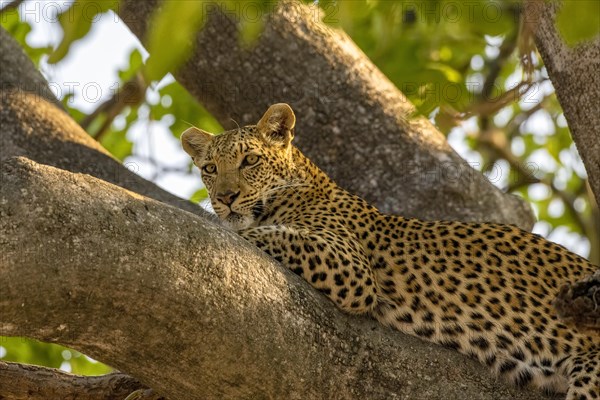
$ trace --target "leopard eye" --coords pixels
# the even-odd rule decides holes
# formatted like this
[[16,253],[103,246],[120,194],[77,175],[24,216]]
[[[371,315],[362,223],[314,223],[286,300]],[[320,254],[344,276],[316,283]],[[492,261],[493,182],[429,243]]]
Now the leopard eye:
[[255,164],[259,161],[259,156],[254,154],[248,154],[244,159],[242,166],[251,166]]
[[202,167],[202,171],[205,173],[209,174],[213,174],[215,173],[217,168],[215,164],[207,164]]

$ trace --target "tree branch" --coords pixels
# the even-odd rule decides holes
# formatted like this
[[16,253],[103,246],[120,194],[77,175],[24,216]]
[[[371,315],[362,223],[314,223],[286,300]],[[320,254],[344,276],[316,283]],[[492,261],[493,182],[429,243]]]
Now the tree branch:
[[134,108],[140,105],[144,100],[147,87],[142,74],[138,73],[123,85],[112,97],[101,104],[92,112],[83,118],[80,124],[84,130],[89,131],[90,124],[98,117],[104,114],[105,118],[100,127],[94,133],[89,132],[96,140],[100,142],[102,138],[108,131],[115,118],[128,106]]
[[562,38],[555,25],[556,14],[560,7],[560,1],[526,1],[525,18],[533,18],[537,20],[535,35],[535,42],[544,62],[562,108],[574,141],[585,165],[589,181],[597,203],[600,204],[600,116],[597,112],[600,108],[600,77],[598,73],[600,69],[600,35],[595,36],[594,40],[580,44],[573,48],[568,46]]
[[2,131],[0,138],[0,162],[15,156],[23,156],[38,162],[77,173],[85,173],[135,192],[175,206],[190,212],[208,217],[207,213],[200,207],[165,191],[134,173],[138,167],[135,163],[128,163],[125,167],[111,155],[62,110],[62,106],[48,88],[47,83],[20,47],[4,29],[0,27],[0,77],[2,109],[0,120]]
[[[474,170],[451,149],[443,136],[424,117],[414,117],[415,108],[357,47],[347,35],[324,26],[318,19],[317,7],[284,0],[266,20],[264,32],[251,48],[241,47],[236,24],[231,13],[211,12],[202,32],[198,35],[195,54],[176,74],[177,80],[207,107],[223,126],[233,128],[232,119],[242,124],[255,123],[270,104],[281,102],[291,103],[298,116],[296,142],[303,152],[330,174],[335,181],[347,189],[364,197],[383,211],[428,219],[450,219],[472,221],[492,221],[515,224],[525,229],[531,229],[534,219],[529,206],[516,196],[504,194],[488,182],[484,176]],[[135,34],[143,40],[151,17],[160,2],[151,0],[143,2],[126,0],[121,3],[119,14]]]
[[16,335],[65,344],[135,377],[147,385],[173,399],[250,398],[360,398],[381,399],[399,398],[428,399],[467,398],[490,399],[542,399],[542,395],[510,389],[481,370],[481,365],[458,354],[390,330],[369,319],[344,315],[299,277],[281,267],[241,238],[199,217],[124,190],[85,174],[76,174],[15,157],[2,163],[1,213],[0,232],[4,242],[0,272],[0,328],[4,335]]
[[[0,206],[0,235],[2,246],[0,274],[0,329],[3,335],[19,335],[67,345],[123,371],[173,399],[222,398],[446,399],[450,398],[497,399],[543,399],[540,394],[510,388],[483,372],[480,364],[457,353],[390,330],[369,319],[345,315],[302,280],[238,237],[207,220],[205,214],[128,172],[113,159],[56,105],[56,99],[39,97],[43,87],[28,89],[33,67],[0,28],[2,51],[0,70],[3,92],[0,112],[2,135]],[[402,121],[401,114],[389,114],[395,108],[385,105],[377,114],[384,125],[372,128],[385,133],[385,124],[405,127],[403,143],[414,143],[412,149],[431,147],[429,159],[453,154],[423,120]],[[464,197],[462,209],[464,218],[484,218],[497,202],[481,206],[473,197]],[[468,182],[467,190],[487,190],[478,178]],[[322,121],[328,110],[318,108],[319,118],[307,113],[309,121]],[[357,116],[374,123],[366,114],[372,110],[371,105]],[[363,70],[356,79],[365,86]],[[465,182],[459,179],[454,190],[458,191]],[[166,203],[197,213],[185,212]],[[4,91],[6,81],[12,89]],[[132,192],[154,197],[157,201]],[[383,90],[392,90],[383,82]]]
[[[1,389],[0,398],[4,400],[46,400],[75,398],[79,400],[122,400],[135,391],[147,388],[132,377],[119,373],[113,373],[101,376],[80,376],[66,373],[57,369],[0,361],[0,385]],[[155,394],[142,395],[139,400],[160,400],[165,398]]]
[[[72,347],[139,379],[142,383],[173,399],[252,398],[301,398],[440,399],[469,397],[476,399],[543,399],[541,395],[509,388],[481,370],[480,364],[459,354],[382,327],[373,320],[345,315],[303,281],[237,236],[224,230],[199,214],[195,215],[107,183],[113,181],[160,198],[160,190],[142,180],[132,182],[113,172],[122,168],[61,110],[35,94],[16,89],[2,92],[0,112],[3,146],[0,195],[0,235],[3,253],[0,262],[0,331],[7,336],[26,336]],[[2,58],[0,76],[5,82],[5,71],[16,71],[13,56]],[[11,37],[2,36],[3,50],[19,51]],[[31,62],[25,61],[18,66],[24,75],[33,74]],[[90,168],[82,157],[90,157],[95,167]]]

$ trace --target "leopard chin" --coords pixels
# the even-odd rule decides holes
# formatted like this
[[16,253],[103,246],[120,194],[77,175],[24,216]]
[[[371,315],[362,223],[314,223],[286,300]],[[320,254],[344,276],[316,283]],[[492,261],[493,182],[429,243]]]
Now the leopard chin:
[[254,219],[251,215],[247,215],[239,214],[235,212],[230,212],[228,215],[221,219],[222,225],[228,229],[235,232],[254,226]]

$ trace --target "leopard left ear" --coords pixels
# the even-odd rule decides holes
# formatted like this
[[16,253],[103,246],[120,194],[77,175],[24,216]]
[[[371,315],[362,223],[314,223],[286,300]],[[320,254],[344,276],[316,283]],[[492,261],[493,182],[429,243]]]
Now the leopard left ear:
[[181,136],[182,148],[195,160],[202,160],[206,154],[206,151],[214,136],[210,133],[202,130],[195,127],[192,127],[185,130]]
[[268,142],[286,146],[290,144],[294,136],[294,128],[296,120],[293,110],[287,103],[279,103],[270,106],[257,125],[258,130]]

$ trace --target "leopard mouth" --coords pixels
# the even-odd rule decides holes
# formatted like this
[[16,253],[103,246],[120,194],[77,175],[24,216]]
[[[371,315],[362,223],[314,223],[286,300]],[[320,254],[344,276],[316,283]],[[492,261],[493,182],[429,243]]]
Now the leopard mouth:
[[265,200],[259,199],[252,204],[244,205],[243,210],[238,210],[239,204],[233,204],[228,206],[221,203],[222,207],[219,207],[219,211],[217,215],[224,225],[234,230],[238,230],[253,226],[258,224],[268,216],[269,212],[268,208],[265,204],[269,204],[270,199]]
[[231,230],[236,231],[250,227],[254,224],[254,218],[250,215],[241,214],[233,211],[230,211],[227,215],[221,218],[222,223]]
[[255,220],[260,223],[260,222],[265,220],[272,215],[272,205],[275,199],[275,195],[270,195],[266,200],[260,199],[255,203],[252,209],[252,215]]

